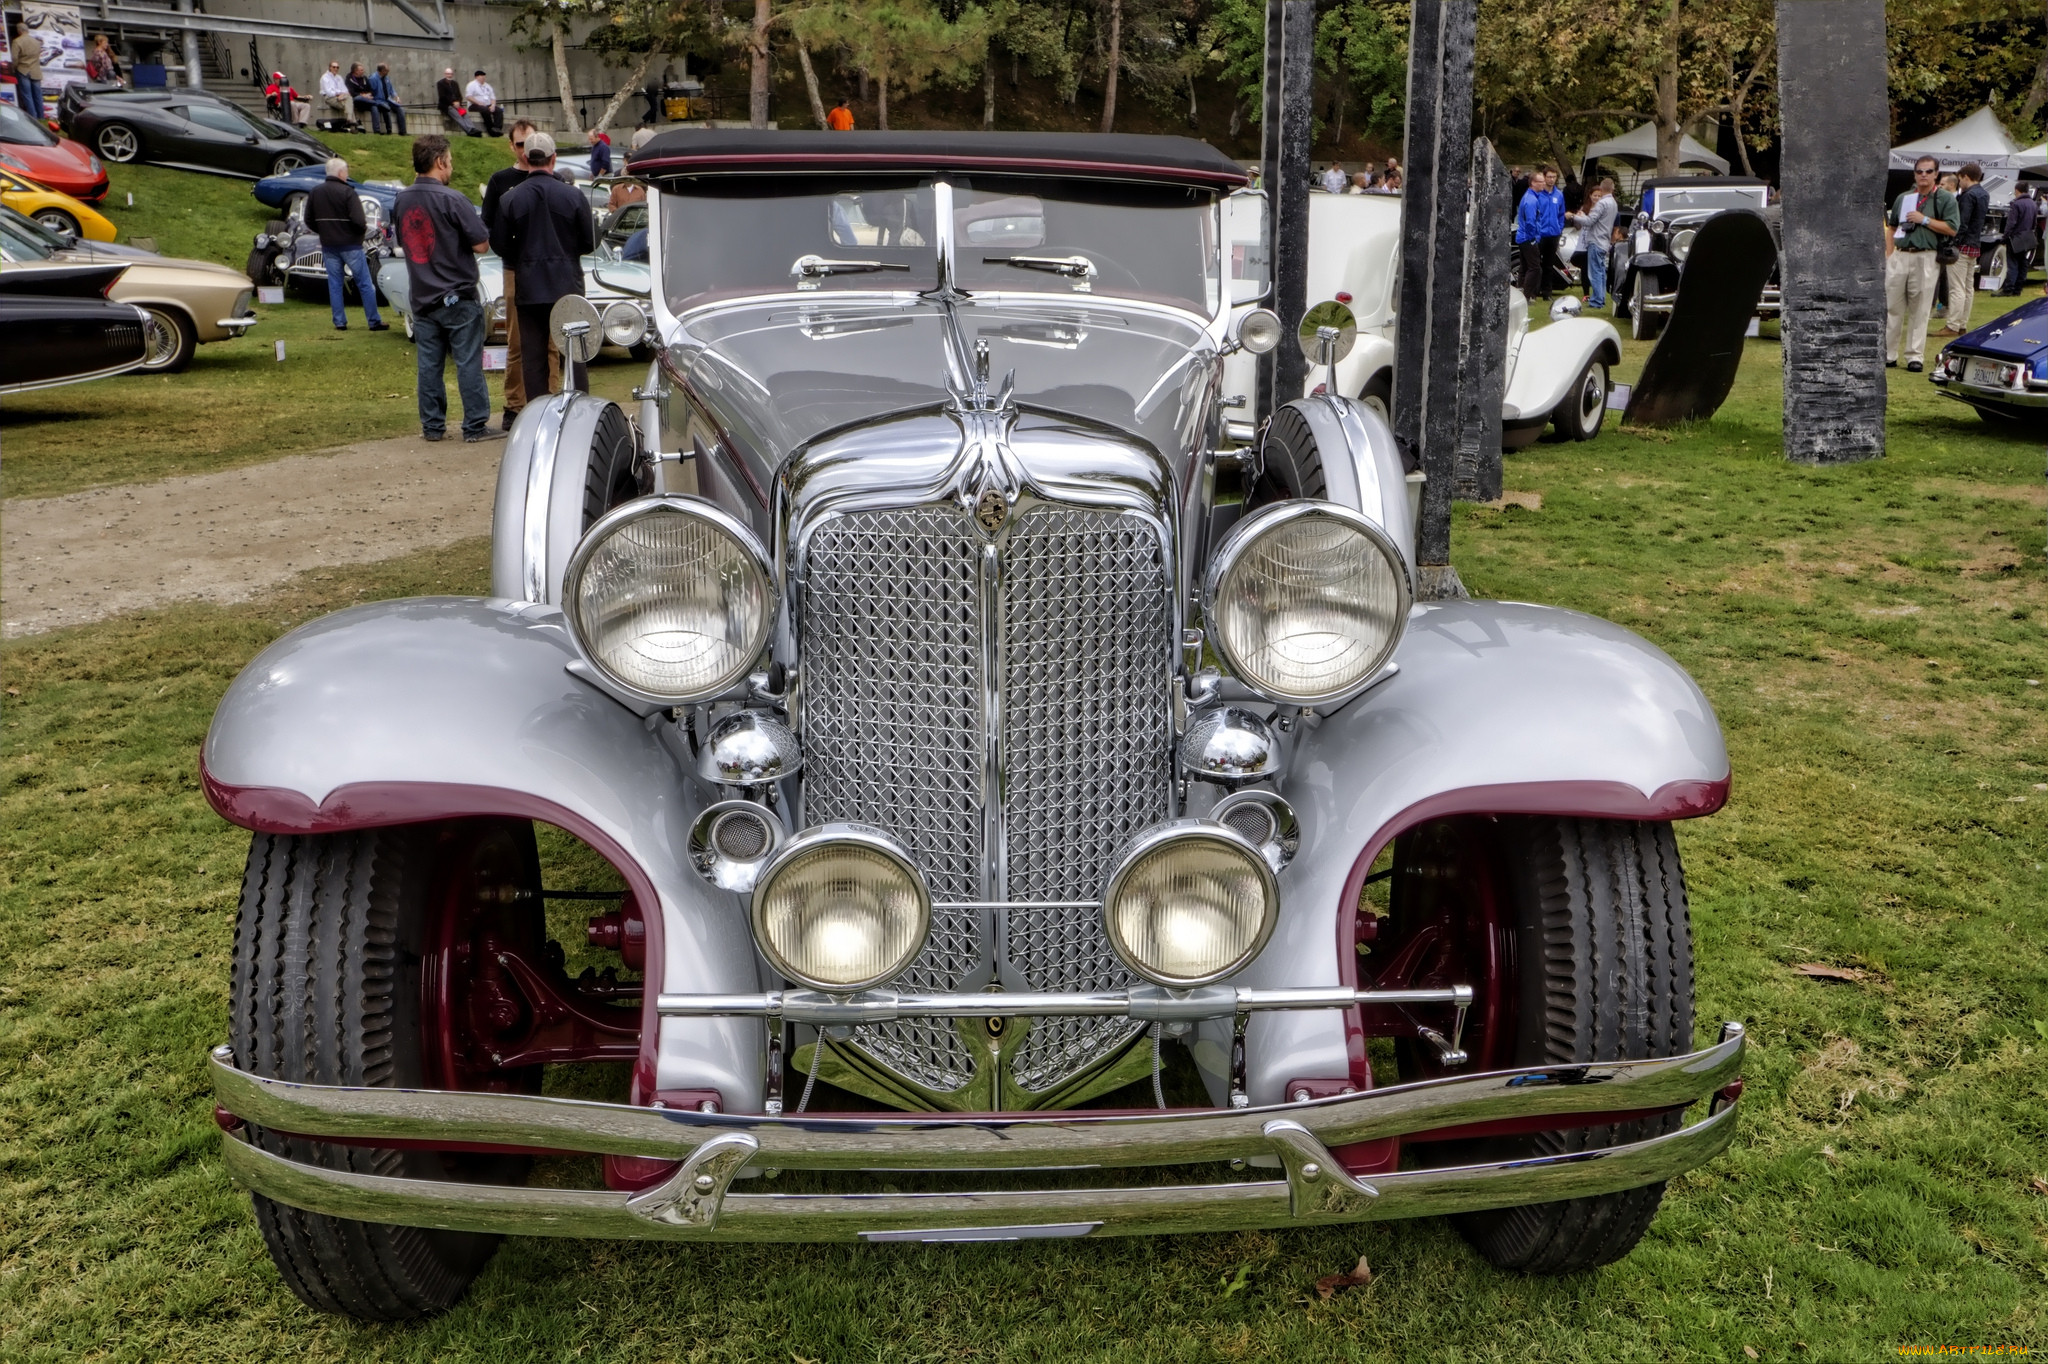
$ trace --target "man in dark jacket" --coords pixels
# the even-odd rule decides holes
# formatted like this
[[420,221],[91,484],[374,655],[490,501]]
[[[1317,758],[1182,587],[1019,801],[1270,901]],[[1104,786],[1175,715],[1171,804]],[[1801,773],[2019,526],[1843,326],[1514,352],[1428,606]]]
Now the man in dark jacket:
[[326,162],[326,179],[308,195],[305,211],[307,222],[321,242],[334,327],[338,330],[346,330],[345,289],[346,277],[353,274],[370,331],[388,330],[377,309],[375,282],[368,264],[363,244],[367,228],[366,215],[356,188],[349,183],[349,166],[344,159],[337,157]]
[[[509,432],[527,400],[523,369],[522,337],[517,313],[512,304],[516,287],[516,273],[508,262],[503,271],[503,295],[507,302],[507,356],[504,383],[503,428]],[[508,125],[507,137],[512,151],[512,164],[493,173],[485,184],[481,213],[487,230],[495,227],[499,208],[505,194],[527,180],[528,170],[524,160],[526,139],[536,128],[530,120],[516,119]],[[550,351],[550,381],[558,381],[560,369],[559,353]]]
[[472,442],[502,437],[489,429],[490,395],[482,370],[482,347],[486,326],[476,256],[489,249],[489,236],[472,204],[448,185],[453,173],[448,139],[437,134],[414,139],[413,159],[418,178],[398,197],[394,212],[397,233],[407,261],[410,307],[417,353],[418,404],[424,438],[434,442],[444,438],[447,402],[443,370],[445,358],[454,357],[463,408],[463,439]]
[[1959,168],[1960,192],[1955,196],[1960,223],[1952,243],[1957,258],[1946,265],[1949,292],[1943,331],[1958,335],[1968,331],[1976,287],[1977,269],[1983,234],[1988,219],[1989,195],[1982,185],[1983,172],[1980,163],[1970,162]]
[[550,134],[533,131],[524,142],[528,177],[498,202],[490,243],[517,282],[510,302],[516,310],[524,343],[522,350],[525,394],[530,401],[549,390],[548,352],[538,339],[550,336],[549,313],[560,297],[583,294],[584,280],[581,258],[595,249],[595,234],[592,213],[584,194],[554,176],[556,147]]
[[462,104],[463,92],[461,84],[457,81],[453,67],[446,67],[436,86],[436,99],[437,107],[449,124],[467,136],[480,137],[484,133],[477,121],[464,112]]
[[2031,191],[2023,190],[2015,194],[2007,209],[2004,234],[2007,248],[2007,272],[1999,291],[2001,296],[2017,296],[2021,291],[2040,243],[2040,206]]

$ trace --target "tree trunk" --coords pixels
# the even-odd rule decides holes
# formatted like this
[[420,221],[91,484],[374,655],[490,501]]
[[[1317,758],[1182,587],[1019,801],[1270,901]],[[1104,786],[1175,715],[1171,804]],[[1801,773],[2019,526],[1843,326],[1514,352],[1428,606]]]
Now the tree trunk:
[[1008,81],[1009,86],[1013,91],[1018,88],[1020,81],[1020,56],[1014,48],[1010,52],[1011,60]]
[[568,66],[565,28],[558,23],[552,31],[552,50],[554,67],[567,130],[570,135],[580,136],[582,132],[574,98],[573,87]]
[[889,130],[888,73],[885,67],[875,73],[875,87],[878,109],[878,129]]
[[870,80],[868,68],[861,66],[857,73],[858,81],[857,88],[859,102],[866,103],[870,97]]
[[1112,132],[1115,118],[1119,72],[1121,61],[1121,27],[1123,7],[1122,0],[1109,0],[1110,27],[1106,57],[1106,72],[1103,115],[1100,130],[1104,133]]
[[643,57],[624,83],[620,85],[603,110],[594,127],[595,131],[603,132],[608,130],[613,120],[626,101],[642,87],[647,72],[659,53],[651,49]]
[[1679,36],[1676,0],[1667,8],[1664,53],[1657,76],[1655,114],[1658,176],[1665,178],[1678,172],[1683,127],[1679,120]]
[[771,0],[755,0],[753,22],[748,44],[751,57],[749,123],[752,128],[764,128],[768,125],[770,82],[768,32],[771,19]]
[[804,42],[797,38],[795,47],[814,118],[820,130],[828,129],[827,117],[813,63]]
[[995,122],[996,67],[993,42],[991,42],[985,55],[983,81],[984,108],[982,119],[983,130],[993,130]]
[[1189,127],[1197,127],[1197,107],[1196,88],[1193,73],[1191,69],[1187,74],[1187,83],[1189,99],[1189,103],[1186,121]]

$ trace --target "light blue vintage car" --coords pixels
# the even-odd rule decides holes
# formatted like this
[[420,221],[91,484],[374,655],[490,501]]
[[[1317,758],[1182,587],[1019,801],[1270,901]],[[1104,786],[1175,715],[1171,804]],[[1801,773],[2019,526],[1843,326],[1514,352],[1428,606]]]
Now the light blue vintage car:
[[[650,359],[654,349],[653,306],[649,298],[650,276],[646,262],[626,261],[604,251],[583,257],[585,294],[600,311],[602,343],[627,351],[634,359]],[[488,344],[502,344],[507,332],[507,302],[503,295],[503,263],[494,252],[478,257],[479,283],[489,325]],[[408,340],[412,335],[408,273],[402,256],[387,252],[377,264],[377,287],[395,313]]]
[[[1199,142],[1119,135],[689,131],[657,136],[629,167],[651,183],[653,358],[631,405],[561,392],[524,408],[497,476],[490,594],[362,604],[306,624],[261,653],[227,691],[200,755],[213,808],[252,834],[234,955],[229,1035],[210,1065],[226,1151],[284,1279],[309,1305],[373,1320],[416,1316],[454,1303],[506,1233],[699,1241],[980,1241],[1275,1228],[1445,1214],[1503,1269],[1569,1273],[1625,1256],[1650,1225],[1665,1181],[1713,1157],[1733,1138],[1745,1038],[1694,1018],[1688,905],[1672,823],[1720,808],[1730,762],[1709,701],[1673,659],[1618,625],[1551,606],[1415,598],[1414,517],[1387,422],[1335,386],[1283,404],[1239,442],[1224,421],[1223,359],[1284,341],[1231,256],[1221,205],[1246,173]],[[604,1187],[525,1186],[537,1152],[601,1156]],[[1302,341],[1333,368],[1343,329],[1330,324]],[[565,350],[594,346],[589,320],[563,317]]]

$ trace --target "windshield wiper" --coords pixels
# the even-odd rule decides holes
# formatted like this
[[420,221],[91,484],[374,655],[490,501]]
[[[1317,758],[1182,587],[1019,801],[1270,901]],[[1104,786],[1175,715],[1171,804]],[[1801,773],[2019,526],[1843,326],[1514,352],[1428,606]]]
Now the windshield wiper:
[[823,278],[835,275],[887,271],[908,271],[911,267],[906,263],[865,260],[839,260],[824,258],[814,254],[805,254],[793,263],[790,274],[798,280],[798,289],[815,289]]
[[997,264],[1042,271],[1076,279],[1091,279],[1097,272],[1094,263],[1084,256],[1054,257],[1015,255],[1011,256],[983,256],[982,264]]

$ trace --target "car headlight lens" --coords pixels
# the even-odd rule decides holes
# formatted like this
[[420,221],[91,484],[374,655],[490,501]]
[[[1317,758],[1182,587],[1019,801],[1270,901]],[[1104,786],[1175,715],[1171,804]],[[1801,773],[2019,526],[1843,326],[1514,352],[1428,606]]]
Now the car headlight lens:
[[1672,238],[1670,245],[1670,252],[1674,259],[1682,263],[1688,255],[1696,235],[1696,230],[1689,228],[1679,230]]
[[631,501],[603,517],[590,529],[570,560],[561,596],[572,637],[585,656],[608,680],[634,696],[661,704],[685,704],[717,696],[745,677],[764,649],[775,615],[771,568],[765,552],[745,525],[712,504],[697,498],[661,497]]
[[1668,226],[1664,220],[1656,219],[1650,223],[1651,230],[1655,233],[1660,235],[1666,233]]
[[90,175],[97,176],[102,174],[104,169],[103,164],[99,158],[95,155],[89,155]]
[[1263,854],[1236,830],[1202,819],[1181,819],[1139,835],[1111,875],[1103,894],[1104,927],[1114,951],[1136,974],[1168,988],[1188,988],[1216,981],[1241,969],[1264,948],[1277,920],[1278,896],[1276,879]]
[[365,215],[366,225],[366,236],[374,236],[381,232],[384,219],[384,212],[380,202],[372,196],[360,195],[359,199]]
[[507,300],[501,296],[492,301],[491,310],[491,317],[494,322],[506,320],[507,314]]
[[1392,654],[1404,630],[1412,597],[1407,564],[1383,530],[1359,513],[1329,502],[1300,500],[1275,505],[1238,523],[1218,548],[1206,583],[1205,610],[1215,645],[1233,674],[1268,700],[1307,706],[1345,699],[1369,682]]
[[829,993],[851,993],[894,979],[922,949],[930,928],[931,899],[923,878],[902,845],[881,830],[855,824],[825,824],[806,831],[786,843],[759,873],[749,914],[756,942],[771,965],[786,978]]
[[646,317],[636,305],[626,301],[617,301],[606,306],[602,315],[602,324],[606,340],[619,347],[630,348],[642,340],[646,331]]

